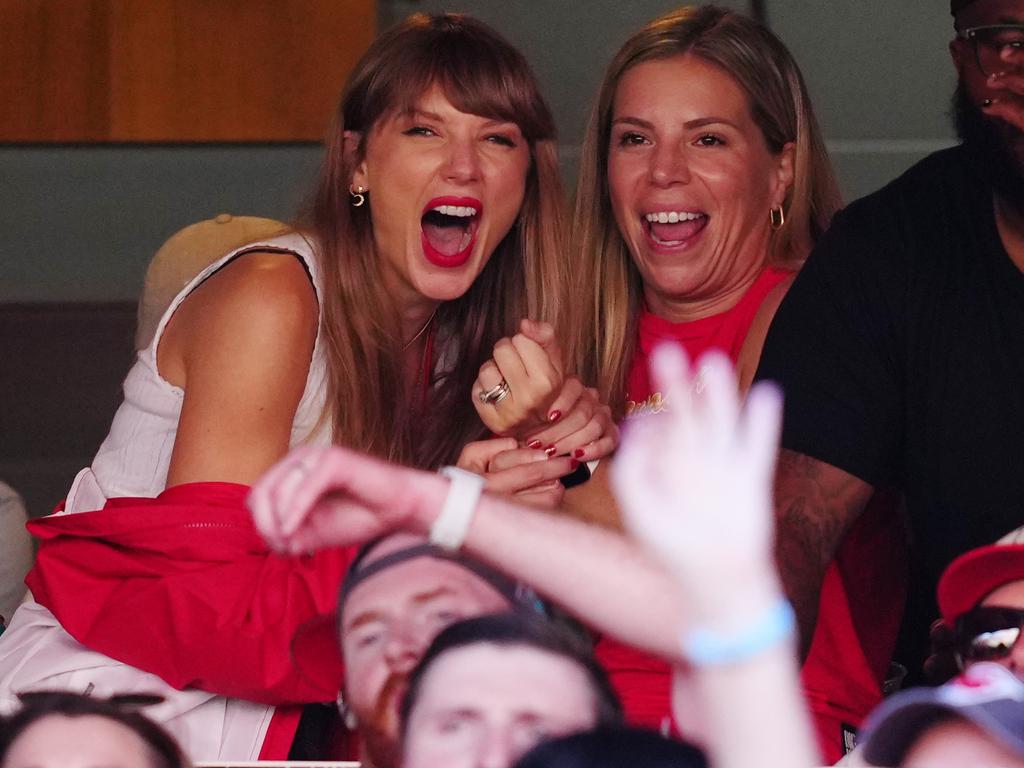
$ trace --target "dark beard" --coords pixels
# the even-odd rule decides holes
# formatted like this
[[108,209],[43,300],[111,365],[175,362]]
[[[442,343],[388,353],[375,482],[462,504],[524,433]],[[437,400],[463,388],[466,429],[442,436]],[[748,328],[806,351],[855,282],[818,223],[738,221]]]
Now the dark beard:
[[1018,130],[1002,120],[987,117],[970,99],[962,82],[957,88],[954,98],[954,114],[957,133],[965,149],[969,154],[973,167],[985,181],[991,184],[998,196],[1018,210],[1024,209],[1024,156],[1018,156],[1014,149],[1014,143],[1024,148],[1024,139]]

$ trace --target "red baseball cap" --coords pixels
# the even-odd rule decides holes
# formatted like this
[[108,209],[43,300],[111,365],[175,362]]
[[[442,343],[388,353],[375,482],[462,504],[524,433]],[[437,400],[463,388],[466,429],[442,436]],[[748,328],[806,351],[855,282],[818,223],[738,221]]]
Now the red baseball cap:
[[970,551],[955,559],[946,569],[940,579],[937,590],[937,598],[943,620],[951,626],[959,616],[978,605],[987,595],[1002,585],[1024,578],[1024,528],[1019,528],[995,544],[981,547]]

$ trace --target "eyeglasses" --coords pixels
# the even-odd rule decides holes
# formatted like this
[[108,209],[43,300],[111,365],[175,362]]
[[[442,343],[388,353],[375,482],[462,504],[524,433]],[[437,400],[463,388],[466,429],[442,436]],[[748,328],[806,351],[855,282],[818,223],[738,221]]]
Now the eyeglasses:
[[969,28],[958,32],[958,37],[972,44],[978,65],[983,74],[987,76],[1005,71],[1009,68],[1024,66],[1024,58],[1018,59],[1017,54],[1024,54],[1024,24],[998,24]]
[[961,667],[968,663],[980,661],[992,661],[1005,658],[1010,654],[1021,635],[1024,624],[1024,610],[998,607],[982,606],[963,614],[956,622],[957,654]]

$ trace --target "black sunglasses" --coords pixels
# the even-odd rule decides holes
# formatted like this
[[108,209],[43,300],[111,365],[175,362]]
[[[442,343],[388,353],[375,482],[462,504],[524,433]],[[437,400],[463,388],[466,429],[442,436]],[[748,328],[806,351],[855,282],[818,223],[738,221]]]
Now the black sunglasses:
[[1024,609],[1019,609],[991,606],[980,606],[967,612],[957,619],[955,625],[957,648],[957,659],[962,669],[968,663],[980,661],[991,661],[1005,658],[1010,654],[1021,635],[1024,624]]

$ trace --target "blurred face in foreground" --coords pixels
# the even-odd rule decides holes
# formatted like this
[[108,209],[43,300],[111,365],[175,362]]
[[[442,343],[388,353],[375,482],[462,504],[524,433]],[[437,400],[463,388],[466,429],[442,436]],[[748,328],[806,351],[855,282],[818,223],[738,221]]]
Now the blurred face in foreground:
[[403,750],[403,768],[507,768],[524,752],[543,740],[593,727],[597,720],[595,695],[585,671],[575,662],[554,653],[520,645],[507,646],[484,642],[447,651],[432,662],[425,674],[417,699],[410,713]]
[[152,752],[143,739],[125,725],[101,716],[87,715],[71,717],[53,714],[42,718],[31,725],[12,743],[2,764],[2,768],[151,768],[155,762]]
[[[457,620],[509,609],[508,601],[484,580],[458,563],[422,556],[401,562],[369,577],[351,592],[344,607],[341,640],[345,669],[346,701],[357,719],[368,757],[377,768],[392,765],[397,761],[395,748],[398,730],[398,707],[404,693],[408,675],[438,632]],[[394,536],[383,542],[368,556],[367,562],[420,542],[415,536]]]
[[943,722],[928,729],[914,744],[906,754],[900,765],[904,768],[963,768],[967,766],[997,766],[1001,768],[1024,768],[1024,759],[1016,755],[972,723],[961,719]]

